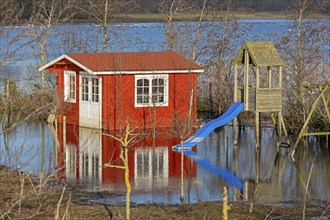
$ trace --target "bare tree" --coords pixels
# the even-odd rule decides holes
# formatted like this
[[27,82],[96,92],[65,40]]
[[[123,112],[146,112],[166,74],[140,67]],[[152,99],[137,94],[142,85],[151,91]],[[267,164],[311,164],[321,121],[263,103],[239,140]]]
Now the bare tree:
[[[52,32],[55,25],[65,22],[72,18],[74,14],[72,10],[74,5],[74,0],[69,0],[62,4],[62,2],[55,0],[48,1],[46,0],[36,0],[36,10],[33,14],[29,21],[30,25],[30,34],[33,38],[34,42],[36,43],[36,47],[32,45],[33,49],[35,49],[38,56],[40,60],[40,66],[46,65],[47,55],[47,43],[52,36]],[[45,89],[45,79],[46,71],[41,71],[41,87],[44,92]]]
[[[233,14],[233,8],[234,6],[232,0],[226,0],[222,6],[225,12],[224,17],[214,21],[213,20],[209,21],[210,30],[207,34],[207,44],[203,47],[201,52],[207,57],[204,62],[206,69],[207,77],[202,78],[202,80],[206,86],[201,88],[201,92],[205,93],[199,95],[209,101],[209,111],[212,112],[215,106],[217,115],[222,114],[224,110],[228,108],[232,101],[232,81],[232,62],[235,57],[237,51],[243,40],[242,36],[247,32],[239,24]],[[217,11],[209,11],[209,16],[216,16]]]
[[103,135],[108,136],[114,139],[120,143],[120,155],[119,157],[123,164],[124,165],[118,165],[112,164],[110,160],[109,162],[104,164],[105,169],[106,168],[116,168],[125,170],[124,177],[126,188],[126,219],[129,220],[130,218],[130,202],[131,186],[129,178],[129,172],[128,153],[129,147],[130,147],[135,143],[137,142],[137,138],[141,136],[141,133],[135,133],[138,127],[134,128],[130,128],[130,123],[128,117],[126,121],[126,126],[122,134],[116,135],[112,135],[107,133],[103,133]]
[[326,2],[314,0],[292,0],[293,23],[289,26],[289,30],[280,38],[279,47],[282,48],[286,64],[284,80],[285,95],[287,98],[285,103],[286,113],[286,117],[289,129],[293,132],[299,132],[308,114],[314,96],[303,88],[305,83],[318,83],[320,84],[329,83],[330,79],[329,75],[327,71],[329,67],[329,63],[327,58],[328,54],[324,47],[329,44],[329,36],[327,32],[328,29],[324,21],[316,19],[307,19],[310,14],[323,7]]
[[174,112],[174,125],[172,129],[172,132],[174,136],[180,139],[181,151],[180,149],[181,157],[181,163],[180,168],[181,172],[180,191],[180,199],[183,203],[184,199],[184,141],[190,137],[192,133],[193,129],[195,125],[195,121],[192,120],[192,112],[193,104],[194,90],[192,89],[191,91],[188,109],[188,111],[186,115],[179,116],[178,112]]
[[159,10],[165,20],[164,28],[167,41],[167,50],[171,52],[174,48],[174,43],[176,39],[178,36],[177,29],[173,23],[173,21],[178,12],[181,10],[182,2],[181,0],[166,0],[161,3]]
[[[134,1],[116,0],[89,0],[86,2],[79,2],[76,5],[77,8],[88,15],[91,19],[91,20],[97,22],[95,23],[101,24],[102,30],[102,37],[101,48],[97,48],[97,51],[102,52],[106,52],[109,41],[109,34],[108,36],[109,29],[109,25],[119,16],[119,12],[124,8],[127,9],[129,4],[133,6]],[[87,7],[83,5],[87,3]],[[97,42],[99,38],[97,35]]]

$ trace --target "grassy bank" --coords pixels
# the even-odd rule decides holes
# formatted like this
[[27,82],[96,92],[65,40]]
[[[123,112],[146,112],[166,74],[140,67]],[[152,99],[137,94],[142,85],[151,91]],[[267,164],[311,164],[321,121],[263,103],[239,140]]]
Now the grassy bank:
[[[144,22],[148,23],[149,22],[165,22],[165,19],[163,15],[159,13],[123,13],[115,15],[111,22],[114,23],[135,23]],[[288,12],[250,12],[247,11],[243,12],[234,12],[230,14],[231,17],[239,19],[289,19],[293,17],[292,13]],[[181,12],[173,17],[173,21],[198,21],[200,16],[200,11],[190,11],[188,12]],[[225,17],[225,11],[219,11],[211,14],[204,14],[204,20],[209,19],[220,19]],[[316,13],[309,16],[310,18],[325,19],[330,19],[330,15],[321,13]],[[95,23],[91,20],[79,19],[74,19],[67,21],[70,23]]]
[[[158,13],[133,13],[131,14],[120,14],[116,17],[115,21],[128,22],[162,22],[165,20],[162,14]],[[290,12],[233,12],[231,15],[232,17],[240,19],[247,19],[270,18],[277,19],[282,18],[282,19],[286,18],[290,18]],[[197,21],[200,15],[200,11],[192,11],[180,13],[174,17],[174,21]],[[223,11],[219,11],[212,14],[205,14],[205,19],[219,19],[225,17],[226,13]],[[310,16],[311,18],[315,18],[330,19],[330,15],[326,14],[319,13],[315,13]]]

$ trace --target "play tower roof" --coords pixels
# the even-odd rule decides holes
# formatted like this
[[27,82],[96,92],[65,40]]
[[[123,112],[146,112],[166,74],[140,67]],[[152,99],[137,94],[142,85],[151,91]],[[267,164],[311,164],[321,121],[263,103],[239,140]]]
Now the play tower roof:
[[252,60],[250,60],[250,64],[252,64],[255,66],[259,67],[276,66],[282,66],[284,65],[283,61],[276,48],[272,42],[245,42],[240,49],[234,61],[234,64],[243,65],[244,63],[244,50],[246,50],[247,49]]

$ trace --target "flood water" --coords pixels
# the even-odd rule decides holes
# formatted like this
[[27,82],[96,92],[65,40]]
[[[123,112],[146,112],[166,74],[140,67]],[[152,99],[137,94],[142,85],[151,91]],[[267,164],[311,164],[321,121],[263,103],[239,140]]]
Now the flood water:
[[[308,176],[313,159],[314,164],[308,189],[308,200],[319,200],[330,201],[330,150],[329,145],[324,138],[311,137],[301,142],[295,155],[295,163],[289,158],[290,149],[282,148],[279,157],[276,153],[276,146],[277,134],[272,128],[263,128],[260,154],[256,154],[254,140],[254,128],[239,129],[237,150],[233,145],[232,127],[229,125],[226,139],[226,131],[224,127],[212,133],[197,146],[196,151],[200,158],[215,167],[233,175],[243,183],[243,189],[239,189],[223,174],[215,174],[211,169],[199,165],[194,158],[185,156],[185,202],[191,203],[207,201],[220,201],[224,185],[228,188],[230,201],[243,201],[255,198],[256,202],[267,203],[303,200]],[[0,164],[39,175],[42,171],[47,175],[54,174],[56,168],[64,165],[65,169],[55,175],[63,175],[69,183],[84,191],[93,192],[95,196],[87,198],[86,202],[121,203],[125,201],[125,188],[123,170],[112,168],[103,168],[102,165],[107,162],[120,165],[118,143],[109,137],[103,136],[94,130],[68,126],[64,133],[60,123],[58,129],[58,141],[55,141],[48,125],[34,124],[26,124],[19,127],[5,136],[0,136]],[[130,180],[132,187],[131,202],[136,203],[157,203],[174,204],[179,203],[180,185],[180,154],[170,148],[179,141],[171,136],[169,130],[163,130],[158,132],[154,148],[151,140],[143,139],[129,149],[129,158]]]
[[[295,163],[289,157],[290,149],[282,148],[279,157],[276,153],[276,132],[269,128],[262,129],[261,153],[255,153],[254,128],[247,128],[239,132],[237,150],[233,145],[232,126],[228,127],[228,139],[224,128],[213,132],[196,147],[197,155],[210,165],[221,171],[222,176],[214,173],[210,167],[201,166],[194,158],[185,156],[185,202],[220,201],[224,185],[228,188],[230,201],[250,200],[254,197],[259,203],[270,202],[298,201],[303,200],[309,171],[313,160],[314,164],[308,191],[308,200],[323,200],[330,201],[330,147],[324,138],[311,137],[301,142],[295,155]],[[80,189],[95,193],[93,198],[87,202],[124,203],[125,188],[122,170],[102,167],[105,162],[118,163],[119,150],[118,143],[89,129],[67,126],[65,142],[63,139],[63,131],[59,125],[58,141],[54,140],[54,135],[46,125],[31,123],[22,125],[5,135],[0,135],[0,164],[6,165],[15,170],[30,172],[36,174],[55,175],[55,170],[63,165],[65,169],[59,175],[65,176],[66,180]],[[178,144],[178,140],[170,136],[168,131],[160,131],[154,148],[151,140],[144,140],[129,150],[130,181],[132,185],[132,203],[161,203],[172,204],[179,203],[180,171],[180,154],[171,150],[172,145]],[[160,51],[167,47],[163,23],[111,24],[110,43],[108,50],[112,52],[133,51]],[[93,52],[97,51],[96,39],[100,37],[98,24],[61,24],[54,27],[47,49],[47,61],[52,60],[64,53]],[[40,75],[36,69],[39,52],[36,45],[25,45],[31,37],[22,37],[18,42],[7,47],[8,51],[15,51],[18,47],[17,62],[0,69],[0,77],[12,80],[21,87],[27,87],[29,81],[40,80]],[[238,21],[241,30],[248,26],[246,35],[239,40],[232,50],[237,51],[243,41],[269,41],[278,42],[276,35],[280,36],[290,31],[291,20],[281,19],[242,19]],[[7,38],[1,38],[1,42],[4,46],[24,30],[29,31],[28,25],[9,28]],[[236,188],[227,177],[228,172],[243,183],[243,189]],[[78,43],[70,45],[68,39],[71,35]],[[202,34],[204,41],[209,34],[207,30]],[[329,52],[329,45],[325,44],[322,48]],[[0,85],[0,91],[4,89],[4,80]],[[98,192],[108,192],[107,196]],[[32,67],[30,73],[27,67]],[[198,24],[192,22],[193,27]],[[295,137],[291,139],[294,144]],[[324,21],[328,27],[328,22]]]

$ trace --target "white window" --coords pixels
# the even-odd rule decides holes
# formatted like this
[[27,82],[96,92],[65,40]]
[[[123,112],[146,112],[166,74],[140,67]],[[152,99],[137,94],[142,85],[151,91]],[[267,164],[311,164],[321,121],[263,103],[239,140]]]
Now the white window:
[[100,100],[100,79],[96,77],[86,76],[81,76],[81,101],[86,101],[86,102],[90,101],[96,103],[98,103]]
[[89,78],[87,77],[83,77],[81,78],[82,82],[82,86],[81,97],[82,101],[89,101]]
[[64,97],[65,101],[70,102],[76,103],[76,73],[73,71],[64,71]]
[[154,106],[152,105],[159,106],[168,106],[168,76],[167,74],[164,74],[160,75],[136,75],[135,78],[135,107]]
[[97,78],[92,78],[92,102],[99,102],[99,79]]

